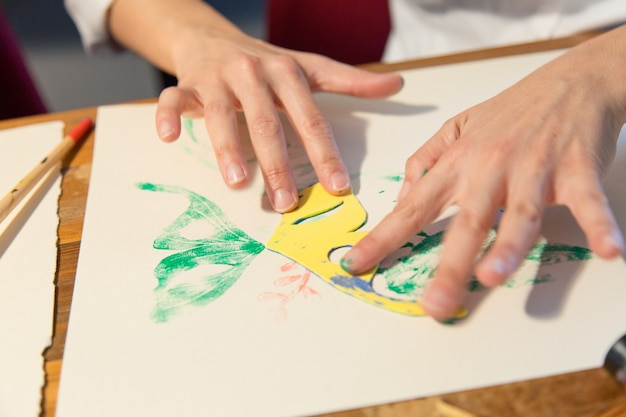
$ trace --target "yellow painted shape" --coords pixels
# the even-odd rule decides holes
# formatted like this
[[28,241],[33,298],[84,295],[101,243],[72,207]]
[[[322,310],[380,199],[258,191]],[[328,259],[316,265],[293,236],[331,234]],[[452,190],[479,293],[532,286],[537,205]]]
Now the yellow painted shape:
[[422,316],[426,314],[416,301],[393,299],[376,293],[372,287],[372,278],[377,268],[357,276],[353,276],[343,270],[339,264],[332,262],[328,256],[334,249],[355,245],[367,233],[356,231],[366,222],[367,214],[353,193],[337,196],[327,193],[319,183],[302,190],[299,205],[294,211],[284,214],[279,225],[266,246],[270,250],[277,252],[299,263],[339,290],[365,302],[402,314]]

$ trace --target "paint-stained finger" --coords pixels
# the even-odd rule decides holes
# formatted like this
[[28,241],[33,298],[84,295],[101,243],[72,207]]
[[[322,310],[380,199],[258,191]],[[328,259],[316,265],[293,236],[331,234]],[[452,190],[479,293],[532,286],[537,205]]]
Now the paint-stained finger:
[[433,221],[440,213],[449,198],[448,193],[440,190],[451,190],[454,179],[451,175],[448,179],[432,177],[424,180],[417,186],[413,188],[404,200],[399,202],[393,211],[389,214],[347,253],[343,257],[341,264],[344,269],[353,274],[358,274],[366,271],[374,267],[389,254],[406,243],[417,233]]

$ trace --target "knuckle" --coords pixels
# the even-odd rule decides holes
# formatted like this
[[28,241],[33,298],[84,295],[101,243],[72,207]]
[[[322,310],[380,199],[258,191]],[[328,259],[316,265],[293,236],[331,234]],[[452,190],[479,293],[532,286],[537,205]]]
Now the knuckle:
[[209,119],[217,117],[221,117],[225,116],[229,114],[231,110],[231,106],[229,102],[212,100],[205,103],[203,110],[205,117]]
[[171,86],[166,88],[160,93],[159,98],[161,100],[169,100],[177,98],[180,95],[179,88],[174,86]]
[[597,186],[589,187],[581,194],[581,198],[592,203],[597,204],[604,205],[608,205],[608,199],[605,193],[601,189],[599,185]]
[[420,176],[424,173],[422,171],[432,164],[434,160],[431,156],[426,153],[423,149],[418,149],[413,155],[409,156],[406,161],[404,165],[404,169],[407,174]]
[[282,131],[282,127],[279,120],[275,117],[268,115],[258,115],[249,122],[250,132],[253,137],[268,138],[276,137],[280,135]]
[[261,66],[261,62],[260,58],[252,55],[246,54],[237,54],[232,58],[232,62],[235,68],[240,72],[245,75],[252,76],[256,77]]
[[461,208],[457,215],[457,220],[460,226],[472,233],[481,234],[485,234],[492,227],[492,223],[491,219],[487,216],[478,215],[474,210],[466,209]]
[[412,155],[408,158],[405,164],[405,171],[407,174],[420,175],[423,173],[419,171],[428,165],[426,160],[422,154],[418,151]]
[[318,165],[323,168],[331,168],[339,166],[343,164],[343,163],[339,155],[335,153],[326,153],[328,154],[324,154],[318,159],[317,164]]
[[271,165],[263,168],[263,173],[265,181],[268,185],[270,189],[275,190],[281,188],[288,188],[285,184],[283,187],[285,180],[290,174],[288,167],[283,165]]
[[158,99],[158,105],[160,109],[172,109],[181,113],[185,103],[186,91],[178,87],[168,87],[161,92]]
[[535,202],[528,200],[522,200],[518,201],[511,206],[507,207],[507,211],[515,216],[523,219],[528,223],[536,224],[540,222],[542,213],[541,207]]
[[402,204],[399,204],[394,207],[391,213],[391,215],[403,220],[410,227],[419,223],[418,219],[422,218],[425,212],[425,208],[423,204],[417,201],[405,199]]
[[304,137],[332,137],[332,129],[329,123],[321,114],[317,114],[306,118],[302,125],[302,133]]
[[237,157],[239,153],[238,142],[232,138],[229,138],[225,140],[212,140],[211,143],[213,150],[215,156],[218,161],[229,161]]
[[271,69],[280,73],[284,76],[290,77],[291,78],[296,77],[300,77],[300,67],[297,62],[294,58],[286,55],[275,55],[271,61],[270,65]]
[[465,123],[465,118],[463,114],[454,117],[446,120],[440,128],[438,137],[444,142],[446,146],[450,146],[456,142],[461,136],[461,126]]

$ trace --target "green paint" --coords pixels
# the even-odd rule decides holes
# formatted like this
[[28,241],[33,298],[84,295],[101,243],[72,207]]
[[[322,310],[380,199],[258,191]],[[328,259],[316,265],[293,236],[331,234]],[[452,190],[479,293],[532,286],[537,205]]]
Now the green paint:
[[467,287],[468,291],[473,292],[478,292],[483,290],[486,288],[475,278],[477,277],[472,276],[467,285]]
[[434,273],[438,264],[442,248],[442,241],[444,232],[441,231],[432,235],[428,235],[422,232],[416,236],[423,238],[419,243],[408,242],[396,253],[399,254],[391,265],[387,267],[380,266],[377,273],[382,274],[386,281],[388,289],[398,294],[420,297]]
[[524,286],[540,284],[550,282],[555,280],[550,274],[543,274],[536,276],[525,276],[521,278],[523,279],[517,280],[509,280],[505,281],[502,285],[508,288],[515,288],[520,286]]
[[194,121],[191,119],[183,118],[182,120],[182,124],[184,129],[192,140],[193,142],[198,143],[199,143],[195,135],[193,127]]
[[[390,265],[379,267],[377,273],[382,275],[389,290],[397,294],[417,299],[421,297],[425,289],[434,275],[440,259],[444,231],[440,231],[431,235],[421,232],[415,237],[423,239],[417,243],[409,242],[393,254]],[[582,247],[559,244],[549,244],[544,242],[533,245],[524,262],[538,263],[540,267],[562,263],[587,260],[593,257],[591,250]],[[522,271],[501,284],[507,288],[513,288],[550,282],[555,279],[548,273],[537,275]],[[473,276],[467,284],[467,289],[472,292],[482,291],[486,288]],[[483,246],[484,251],[495,241],[496,232],[492,229]]]
[[[155,289],[156,304],[152,314],[152,319],[157,322],[166,322],[184,309],[194,306],[202,306],[214,301],[223,295],[241,276],[255,256],[264,251],[264,245],[250,237],[232,223],[228,219],[217,205],[196,193],[177,186],[162,185],[147,183],[137,183],[137,187],[146,191],[170,193],[184,196],[189,202],[188,208],[169,225],[163,231],[153,242],[153,247],[158,250],[165,250],[177,252],[162,259],[153,271],[158,283]],[[185,228],[195,222],[207,222],[211,228],[211,235],[197,239],[188,239],[182,233]],[[196,268],[217,265],[225,269],[215,273],[209,272],[190,282],[185,275]]]
[[178,142],[181,149],[188,155],[194,158],[202,164],[214,171],[218,171],[217,165],[209,160],[208,156],[213,152],[210,146],[210,144],[202,143],[195,134],[194,127],[194,120],[192,119],[182,118],[182,126],[187,135],[182,135]]
[[[156,322],[166,322],[177,314],[190,307],[204,306],[218,299],[233,286],[256,256],[264,250],[265,246],[250,237],[231,222],[217,205],[200,195],[182,187],[138,182],[137,188],[148,191],[181,195],[189,201],[187,209],[162,231],[152,244],[155,249],[175,252],[162,259],[154,269],[157,285],[154,290],[156,302],[151,317]],[[441,256],[444,230],[430,235],[422,231],[399,249],[380,265],[376,275],[382,277],[388,291],[404,297],[419,299],[434,275]],[[575,246],[540,243],[533,246],[526,258],[526,262],[534,262],[542,266],[589,259],[593,256],[589,249]],[[510,288],[544,283],[554,280],[550,274],[537,275],[526,273],[517,274],[501,285]],[[209,226],[211,231],[201,238],[191,239],[184,236],[184,230],[197,221]],[[473,277],[468,284],[468,291],[481,291],[485,288]],[[496,231],[492,230],[482,246],[484,251],[495,241]],[[341,259],[342,269],[349,271],[349,260]],[[358,286],[359,282],[344,282],[344,285]]]
[[349,273],[350,273],[351,269],[352,259],[348,259],[344,257],[342,257],[339,263],[341,268],[345,271]]
[[533,247],[525,259],[541,262],[542,265],[550,265],[563,262],[587,260],[592,258],[592,251],[589,249],[581,247],[564,245],[550,245],[546,243],[541,243],[533,246]]
[[391,175],[385,176],[384,179],[394,182],[402,182],[404,179],[404,174],[393,174]]

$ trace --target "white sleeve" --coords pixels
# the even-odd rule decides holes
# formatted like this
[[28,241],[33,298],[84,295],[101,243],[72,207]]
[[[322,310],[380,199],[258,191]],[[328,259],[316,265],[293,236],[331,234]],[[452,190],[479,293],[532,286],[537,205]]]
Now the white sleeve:
[[114,0],[64,0],[64,5],[68,13],[76,25],[80,35],[84,48],[89,52],[97,52],[105,50],[113,51],[122,49],[112,38],[108,29],[107,23],[108,11]]

